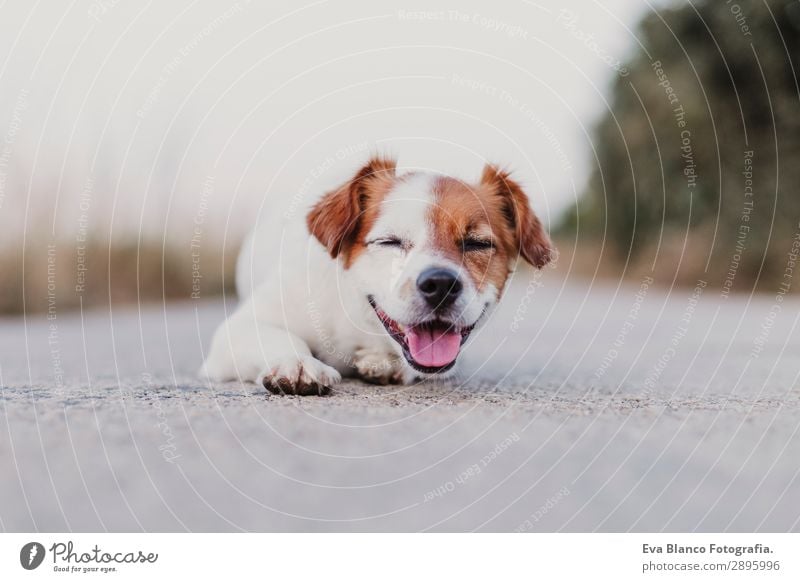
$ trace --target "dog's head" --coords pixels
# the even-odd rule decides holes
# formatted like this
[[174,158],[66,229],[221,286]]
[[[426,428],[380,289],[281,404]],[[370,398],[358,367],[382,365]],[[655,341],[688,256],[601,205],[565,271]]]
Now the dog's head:
[[388,333],[397,343],[409,365],[422,374],[442,373],[453,368],[462,345],[486,311],[499,300],[509,275],[519,256],[539,269],[550,261],[553,253],[550,241],[529,204],[528,197],[508,173],[490,165],[485,166],[479,184],[468,184],[458,179],[418,172],[397,175],[395,161],[375,157],[349,181],[323,198],[307,216],[308,229],[324,245],[331,256],[340,260]]

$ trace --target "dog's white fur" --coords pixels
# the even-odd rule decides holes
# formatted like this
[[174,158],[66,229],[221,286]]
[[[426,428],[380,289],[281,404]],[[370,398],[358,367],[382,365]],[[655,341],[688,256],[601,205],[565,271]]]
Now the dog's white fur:
[[[365,297],[373,296],[380,308],[394,320],[404,322],[420,320],[427,309],[414,284],[421,271],[432,266],[445,266],[461,274],[462,267],[438,253],[433,242],[433,227],[429,220],[433,175],[420,172],[399,183],[382,201],[379,216],[364,239],[368,241],[396,235],[411,244],[403,248],[370,245],[348,269],[340,260],[332,259],[322,244],[309,233],[303,210],[289,215],[274,213],[267,216],[247,238],[237,264],[237,291],[242,302],[216,332],[201,373],[214,381],[240,380],[283,386],[311,385],[319,389],[337,384],[343,375],[355,375],[380,383],[398,382],[407,383],[422,375],[407,364],[400,347],[387,333]],[[465,287],[452,311],[457,313],[456,327],[474,325],[499,299],[500,291],[490,283],[479,290],[467,275],[462,278]]]

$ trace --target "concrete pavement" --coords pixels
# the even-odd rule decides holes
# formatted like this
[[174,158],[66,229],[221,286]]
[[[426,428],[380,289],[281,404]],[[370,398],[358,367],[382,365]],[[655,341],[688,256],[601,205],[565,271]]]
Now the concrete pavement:
[[800,301],[788,298],[774,316],[774,296],[724,298],[710,286],[669,291],[648,283],[630,286],[566,283],[546,273],[541,286],[520,281],[488,326],[476,332],[458,381],[403,387],[379,387],[349,381],[328,397],[276,397],[253,385],[206,385],[194,376],[214,328],[225,315],[222,301],[145,306],[0,320],[0,527],[4,530],[153,531],[328,530],[717,531],[797,531],[800,527],[800,333],[796,327]]

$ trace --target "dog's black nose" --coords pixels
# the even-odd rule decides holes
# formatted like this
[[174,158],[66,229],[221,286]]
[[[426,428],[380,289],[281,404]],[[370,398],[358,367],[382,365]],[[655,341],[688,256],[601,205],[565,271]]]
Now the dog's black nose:
[[463,286],[456,273],[448,269],[440,268],[430,268],[423,271],[419,276],[417,280],[417,286],[421,294],[432,308],[442,308],[451,305],[458,297],[462,290]]

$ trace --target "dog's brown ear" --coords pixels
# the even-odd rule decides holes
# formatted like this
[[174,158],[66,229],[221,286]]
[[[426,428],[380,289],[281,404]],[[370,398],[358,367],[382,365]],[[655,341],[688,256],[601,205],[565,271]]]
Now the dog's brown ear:
[[361,216],[371,194],[389,186],[396,175],[396,160],[381,157],[374,157],[357,172],[353,178],[335,190],[325,195],[311,210],[307,216],[307,225],[310,233],[318,239],[326,248],[332,258],[347,253],[355,241]]
[[484,168],[481,178],[481,184],[494,190],[495,194],[503,197],[503,211],[515,235],[517,250],[522,257],[537,268],[541,268],[551,261],[555,252],[548,236],[545,232],[538,218],[531,208],[528,197],[517,182],[510,178],[510,173],[488,163]]

